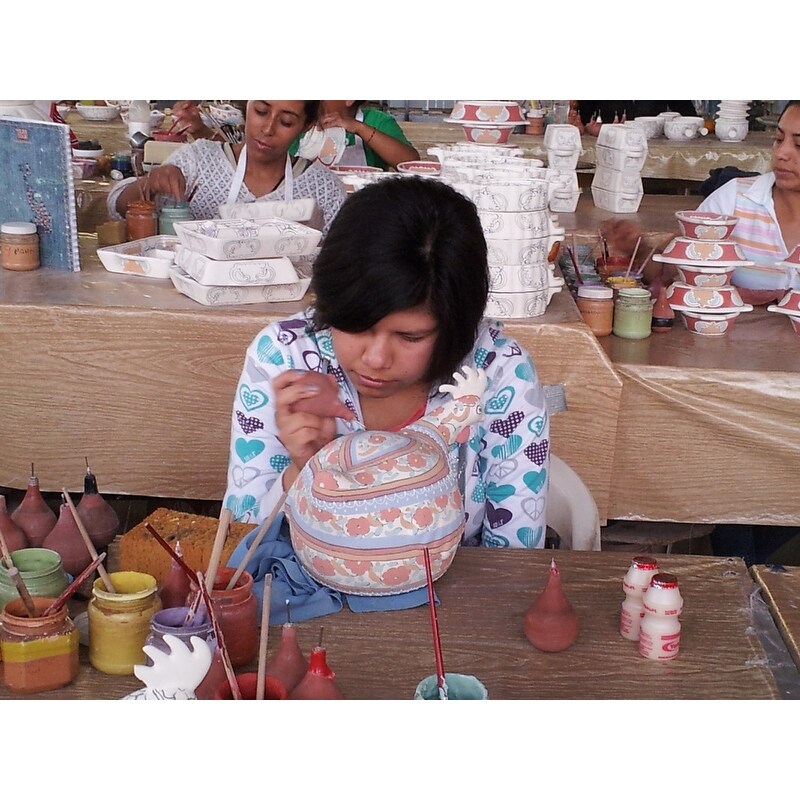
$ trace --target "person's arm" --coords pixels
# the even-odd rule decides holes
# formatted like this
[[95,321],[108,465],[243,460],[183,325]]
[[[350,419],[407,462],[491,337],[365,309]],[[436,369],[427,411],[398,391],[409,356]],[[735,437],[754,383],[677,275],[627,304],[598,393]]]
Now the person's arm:
[[507,339],[501,332],[496,341],[496,356],[490,368],[491,384],[484,404],[486,415],[480,456],[486,497],[482,537],[483,546],[518,548],[541,548],[545,544],[550,442],[549,419],[543,389],[529,355],[516,342]]
[[704,199],[697,208],[698,211],[708,211],[723,214],[730,215],[734,214],[736,206],[736,199],[738,188],[737,179],[733,178],[721,186]]
[[347,197],[347,193],[342,183],[334,173],[318,162],[313,162],[302,174],[295,183],[295,197],[312,197],[315,201],[323,216],[323,223],[322,227],[323,235],[327,233],[333,220]]

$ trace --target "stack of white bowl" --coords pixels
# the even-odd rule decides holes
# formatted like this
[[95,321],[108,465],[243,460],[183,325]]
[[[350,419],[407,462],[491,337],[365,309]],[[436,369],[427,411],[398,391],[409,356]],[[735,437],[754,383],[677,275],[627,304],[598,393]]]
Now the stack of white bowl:
[[749,130],[748,115],[749,101],[727,100],[722,100],[719,104],[715,120],[715,134],[719,140],[729,142],[743,141]]
[[178,291],[205,305],[227,305],[300,300],[310,284],[310,277],[300,278],[293,260],[314,254],[321,237],[321,231],[291,220],[275,217],[253,219],[235,218],[175,223],[175,233],[180,243],[175,252],[175,263],[170,267],[169,276]]
[[728,240],[737,222],[738,218],[711,212],[679,211],[675,213],[682,236],[673,238],[660,255],[653,256],[653,260],[676,265],[681,279],[668,287],[666,293],[671,309],[680,312],[688,330],[699,335],[721,336],[729,331],[739,314],[753,310],[753,306],[743,302],[737,288],[730,283],[735,267],[753,264],[744,259],[736,243]]
[[783,297],[778,304],[768,305],[767,311],[784,314],[788,317],[795,332],[800,336],[800,244],[787,256],[786,261],[778,262],[778,266],[783,266],[794,273],[792,279],[792,287]]
[[643,128],[626,124],[602,124],[598,134],[596,148],[596,168],[591,187],[595,207],[618,213],[633,213],[637,211],[644,193],[641,174],[648,152],[647,139]]
[[579,199],[580,191],[576,169],[582,150],[580,131],[576,126],[569,124],[550,124],[545,128],[544,141],[548,158],[549,180],[562,184],[561,188],[555,192],[550,201],[550,210],[570,213],[575,211]]

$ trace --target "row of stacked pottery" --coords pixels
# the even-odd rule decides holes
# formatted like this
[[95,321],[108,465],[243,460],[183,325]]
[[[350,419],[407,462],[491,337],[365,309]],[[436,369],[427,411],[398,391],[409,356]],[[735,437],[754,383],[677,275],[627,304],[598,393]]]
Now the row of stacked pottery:
[[777,266],[783,266],[793,273],[792,281],[793,287],[788,290],[779,303],[767,306],[767,311],[776,312],[788,316],[794,331],[800,336],[800,245],[797,245],[784,261],[778,262]]
[[653,260],[675,265],[682,280],[673,283],[667,288],[666,296],[671,308],[681,313],[687,329],[696,334],[720,337],[729,331],[740,314],[753,310],[753,306],[743,302],[736,286],[731,284],[731,276],[736,267],[750,265],[754,262],[745,260],[737,244],[729,239],[738,219],[734,217],[713,212],[675,211],[681,235],[672,239],[660,255],[654,255]]
[[451,160],[448,152],[436,148],[436,153],[442,161],[442,180],[475,202],[487,244],[487,257],[490,273],[490,290],[485,315],[494,318],[529,318],[543,315],[553,297],[564,285],[564,279],[555,274],[554,260],[564,236],[564,230],[548,206],[552,195],[562,185],[550,181],[541,161],[519,156],[501,157],[502,149],[483,148],[483,152],[466,161],[460,156]]
[[550,201],[550,210],[558,212],[573,213],[576,209],[580,193],[577,172],[577,166],[582,150],[581,136],[578,128],[571,124],[550,124],[545,129],[544,142],[547,153],[548,167],[552,172],[552,177],[557,179],[563,186],[554,193]]
[[722,100],[719,104],[717,113],[715,117],[715,134],[719,140],[726,142],[735,142],[745,140],[749,130],[748,115],[749,105],[748,101],[728,100]]
[[668,121],[676,118],[680,116],[679,112],[666,111],[654,116],[638,116],[630,120],[625,120],[624,124],[641,130],[644,134],[646,139],[656,138],[665,136],[665,125]]
[[595,207],[616,213],[635,213],[638,209],[644,192],[641,175],[648,153],[647,137],[639,127],[622,124],[604,124],[599,130],[596,147],[596,168],[591,187]]
[[509,139],[515,128],[526,123],[521,105],[512,101],[460,101],[455,102],[450,115],[444,122],[462,126],[466,140],[472,143],[491,146],[509,146]]
[[278,217],[253,219],[234,218],[174,223],[179,243],[169,275],[176,289],[204,305],[226,305],[300,300],[310,284],[310,277],[300,277],[296,267],[315,254],[322,232],[296,221]]

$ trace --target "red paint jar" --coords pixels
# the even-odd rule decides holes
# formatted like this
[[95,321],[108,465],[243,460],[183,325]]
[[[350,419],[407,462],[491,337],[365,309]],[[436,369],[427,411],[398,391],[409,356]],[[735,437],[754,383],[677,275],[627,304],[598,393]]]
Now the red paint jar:
[[158,229],[158,224],[156,211],[154,202],[146,200],[138,200],[130,202],[126,214],[127,233],[128,241],[132,241],[157,235]]
[[[259,642],[258,619],[258,602],[253,590],[253,578],[249,573],[243,572],[232,589],[226,588],[235,571],[233,568],[220,568],[215,579],[211,600],[233,668],[243,666],[253,661],[257,655]],[[191,606],[194,592],[186,603]]]
[[4,664],[4,682],[12,692],[29,694],[58,688],[68,685],[77,677],[79,666],[79,635],[67,613],[66,606],[54,613],[40,616],[53,602],[53,598],[33,597],[33,602],[39,616],[29,618],[23,600],[12,600],[5,607],[1,615],[0,643]]

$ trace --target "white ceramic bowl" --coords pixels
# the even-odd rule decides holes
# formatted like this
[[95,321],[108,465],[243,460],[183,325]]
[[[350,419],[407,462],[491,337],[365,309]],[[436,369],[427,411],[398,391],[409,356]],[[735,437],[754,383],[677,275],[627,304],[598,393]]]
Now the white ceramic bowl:
[[321,232],[300,223],[278,218],[251,220],[235,219],[175,222],[174,227],[181,244],[190,249],[217,260],[234,260],[250,258],[271,258],[306,254],[314,250],[322,236]]
[[561,213],[575,213],[580,198],[581,190],[563,190],[557,188],[550,200],[549,207],[551,211]]
[[98,248],[97,253],[105,269],[111,272],[150,278],[169,279],[169,268],[173,265],[178,238],[174,236],[158,235],[116,245]]
[[513,265],[523,265],[527,266],[547,263],[556,245],[564,240],[564,233],[539,239],[520,240],[516,239],[487,239],[487,261],[490,268],[495,267]]
[[638,210],[643,194],[638,192],[611,192],[603,189],[597,186],[592,185],[591,190],[595,206],[604,210],[611,211],[615,213],[634,213]]
[[73,158],[90,159],[96,160],[104,155],[104,151],[102,148],[96,149],[80,149],[72,148],[72,154]]
[[441,162],[434,161],[413,160],[404,162],[398,163],[397,167],[397,171],[404,174],[414,175],[426,177],[440,177],[442,170]]
[[644,133],[640,128],[623,124],[602,124],[597,139],[597,145],[625,151],[632,155],[640,155],[647,152],[647,141]]
[[592,181],[592,186],[596,186],[610,192],[619,192],[631,194],[643,194],[643,184],[640,170],[613,170],[606,167],[597,166],[595,170],[595,174]]
[[707,132],[703,125],[704,121],[702,117],[684,116],[679,116],[665,121],[664,130],[665,135],[668,139],[675,140],[686,140],[695,138],[701,130]]
[[741,141],[745,139],[749,131],[749,125],[747,119],[740,119],[724,117],[717,117],[715,121],[715,135],[720,141],[731,142]]
[[553,265],[546,262],[526,265],[516,264],[490,267],[490,292],[531,292],[554,287],[558,288],[563,285],[563,279],[555,276]]
[[544,314],[551,299],[562,287],[553,288],[521,293],[513,292],[503,293],[489,292],[484,317],[501,319],[506,318],[515,318],[519,319],[536,317]]
[[92,106],[76,104],[75,109],[80,116],[86,120],[95,121],[109,121],[114,119],[120,115],[119,107],[115,106]]
[[633,119],[632,122],[643,130],[646,138],[649,139],[659,136],[663,133],[663,119],[656,116],[641,116]]
[[526,240],[543,238],[558,233],[564,233],[564,229],[558,223],[558,219],[548,210],[544,209],[536,211],[514,212],[502,212],[479,210],[478,215],[480,219],[484,234],[487,239],[509,239]]
[[539,179],[483,183],[452,184],[460,191],[470,198],[480,210],[509,212],[514,211],[528,211],[543,210],[547,208],[554,188],[547,180]]
[[644,151],[634,153],[618,149],[597,144],[595,148],[595,157],[597,167],[604,167],[619,170],[641,170],[647,160],[648,152]]

